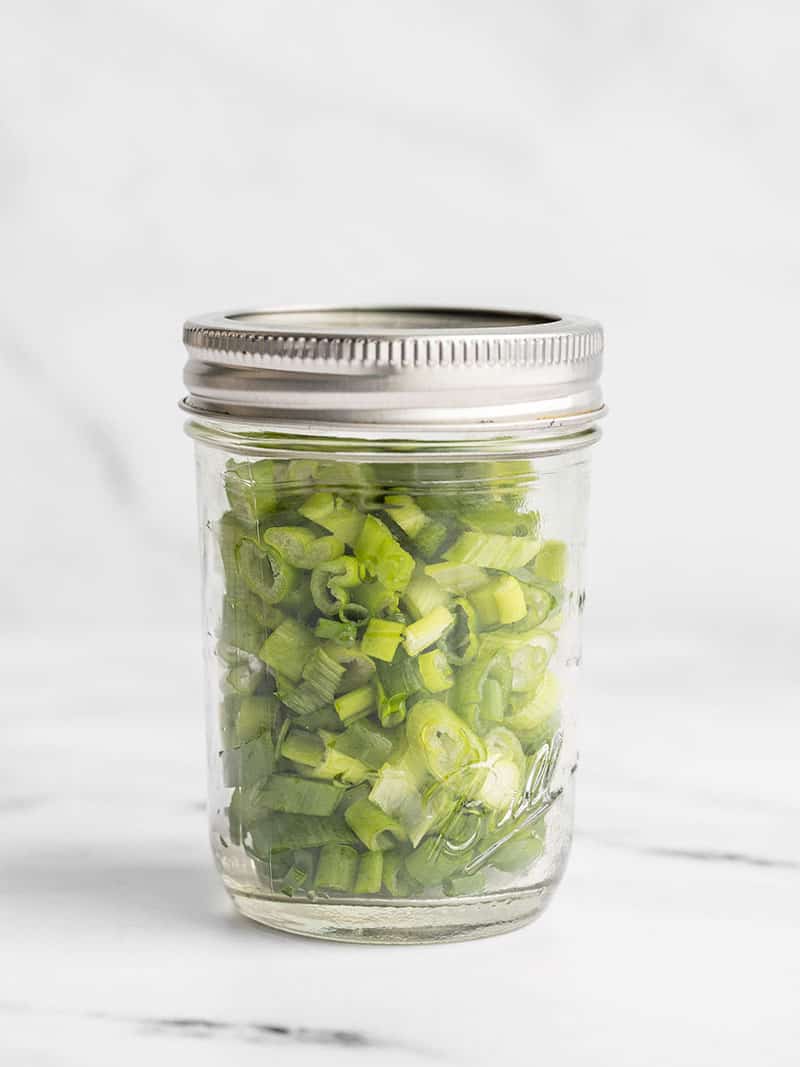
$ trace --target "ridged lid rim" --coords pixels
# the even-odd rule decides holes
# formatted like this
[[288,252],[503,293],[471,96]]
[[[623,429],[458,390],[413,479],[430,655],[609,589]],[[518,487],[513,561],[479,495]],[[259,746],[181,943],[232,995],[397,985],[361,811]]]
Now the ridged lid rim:
[[[586,362],[603,354],[603,330],[598,322],[580,317],[554,315],[540,312],[442,307],[383,306],[359,307],[314,307],[222,312],[196,316],[184,322],[183,341],[188,348],[230,357],[260,356],[292,363],[314,363],[358,365],[363,367],[456,366],[476,366],[485,363],[492,366],[527,367]],[[338,329],[278,326],[289,317],[336,315],[343,313],[357,315],[441,316],[443,326],[366,327],[357,325]],[[467,321],[470,315],[484,317],[486,326],[453,325],[451,320]],[[247,361],[267,365],[266,360]],[[257,316],[268,320],[257,324]]]
[[451,434],[456,425],[467,432],[558,423],[592,422],[604,412],[598,379],[602,368],[603,332],[598,322],[579,317],[500,309],[384,305],[359,307],[316,307],[222,312],[196,316],[186,321],[182,335],[189,355],[183,378],[190,392],[183,405],[193,413],[280,421],[284,423],[372,427],[396,434],[400,428]]

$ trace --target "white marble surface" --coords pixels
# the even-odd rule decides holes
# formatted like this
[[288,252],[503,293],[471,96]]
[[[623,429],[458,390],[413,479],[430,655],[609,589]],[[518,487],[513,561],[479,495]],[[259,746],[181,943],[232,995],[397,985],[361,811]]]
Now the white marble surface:
[[[77,638],[61,632],[3,644],[1,665],[11,699],[0,756],[3,842],[0,888],[0,1061],[12,1067],[87,1067],[152,1063],[309,1065],[540,1062],[574,1065],[795,1065],[800,1039],[797,993],[800,986],[800,813],[796,785],[798,687],[782,651],[752,645],[733,661],[715,641],[644,640],[627,646],[590,632],[583,681],[583,738],[577,832],[568,874],[550,910],[531,928],[491,940],[448,946],[386,948],[325,944],[272,933],[235,916],[215,876],[206,842],[198,642],[196,635],[150,632]],[[751,672],[744,652],[771,668],[770,692]]]

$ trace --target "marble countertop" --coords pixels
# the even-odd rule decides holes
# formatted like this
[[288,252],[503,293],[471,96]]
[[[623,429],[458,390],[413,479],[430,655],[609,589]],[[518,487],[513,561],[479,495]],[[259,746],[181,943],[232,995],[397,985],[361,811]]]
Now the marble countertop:
[[133,634],[77,639],[63,633],[5,642],[0,657],[10,699],[0,757],[0,814],[3,830],[0,925],[4,964],[0,981],[0,1059],[10,1067],[155,1063],[304,1065],[544,1062],[572,1065],[795,1064],[800,1040],[797,993],[800,988],[800,839],[796,789],[797,691],[778,671],[767,694],[746,659],[719,645],[655,638],[632,648],[594,635],[582,682],[582,750],[576,839],[567,876],[549,911],[533,926],[499,938],[445,946],[388,948],[327,944],[270,932],[236,916],[218,882],[206,843],[198,642],[194,634]]

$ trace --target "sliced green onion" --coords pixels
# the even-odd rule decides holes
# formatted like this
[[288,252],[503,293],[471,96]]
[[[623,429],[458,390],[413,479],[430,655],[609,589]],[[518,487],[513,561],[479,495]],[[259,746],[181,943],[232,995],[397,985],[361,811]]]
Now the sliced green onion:
[[288,896],[292,896],[305,887],[311,884],[313,877],[315,858],[314,853],[309,850],[299,850],[293,854],[291,866],[283,877],[279,890]]
[[356,895],[372,895],[380,892],[383,878],[383,853],[379,851],[365,853],[360,856],[353,891]]
[[411,895],[414,890],[414,883],[406,871],[402,854],[394,850],[383,853],[383,886],[392,897],[405,897]]
[[345,820],[364,845],[371,851],[390,849],[406,837],[405,832],[400,824],[368,799],[362,799],[349,806],[345,814]]
[[236,598],[250,595],[250,590],[245,587],[239,578],[236,560],[236,548],[244,538],[257,539],[257,527],[253,524],[240,520],[234,512],[228,510],[213,527],[217,537],[222,562],[225,575],[225,591],[228,596]]
[[417,537],[429,519],[410,496],[402,494],[387,495],[384,500],[384,506],[387,513],[398,526],[411,538]]
[[398,611],[399,601],[399,594],[395,591],[386,588],[383,584],[376,580],[371,580],[360,584],[351,591],[351,599],[364,608],[368,616],[379,616],[385,614],[394,614]]
[[526,751],[531,752],[550,739],[558,727],[559,715],[559,688],[556,676],[548,671],[534,693],[512,698],[512,713],[506,717],[506,723],[518,736]]
[[363,686],[342,695],[334,700],[334,707],[338,716],[342,722],[347,723],[368,713],[376,707],[376,693],[373,686]]
[[234,597],[228,596],[224,598],[221,624],[218,633],[219,638],[234,650],[256,655],[266,637],[265,626],[259,612],[260,599],[253,594],[248,593],[246,597]]
[[225,787],[238,787],[247,788],[267,781],[272,773],[274,765],[274,746],[270,736],[265,733],[255,739],[230,750],[222,752],[223,770],[223,779]]
[[526,764],[525,755],[518,739],[509,729],[501,726],[490,731],[485,738],[487,754],[486,761],[487,765],[486,774],[477,797],[491,810],[504,811],[510,809],[522,794]]
[[422,759],[433,777],[439,781],[444,781],[459,771],[483,760],[485,753],[482,743],[461,718],[440,700],[421,700],[413,706],[407,717],[406,732],[409,745]]
[[317,477],[319,465],[316,460],[304,459],[293,459],[286,462],[285,475],[281,480],[285,489],[310,489]]
[[434,649],[429,652],[421,654],[418,659],[419,668],[424,686],[429,692],[436,693],[449,689],[454,683],[454,675],[445,653],[440,649]]
[[237,725],[237,734],[240,745],[254,740],[266,731],[271,729],[275,721],[277,707],[274,696],[269,695],[243,697],[239,703]]
[[481,651],[476,659],[459,672],[455,693],[455,701],[460,713],[478,734],[485,733],[491,724],[502,720],[506,702],[510,693],[512,681],[512,670],[509,655],[503,650],[490,649]]
[[442,562],[429,565],[425,567],[425,574],[432,578],[447,591],[461,595],[466,594],[486,583],[487,577],[484,571],[471,563],[451,562]]
[[378,705],[378,716],[382,727],[389,729],[397,726],[403,722],[406,716],[407,710],[406,702],[408,694],[401,692],[387,694],[380,680],[377,685]]
[[447,523],[430,517],[427,522],[419,531],[413,539],[413,547],[424,560],[432,560],[442,548],[450,535],[450,529]]
[[341,556],[344,551],[344,543],[333,535],[318,537],[307,527],[270,527],[262,534],[261,541],[263,545],[274,548],[291,566],[303,569],[310,569]]
[[478,647],[476,613],[469,601],[463,598],[458,598],[451,603],[451,611],[454,617],[454,624],[442,637],[439,643],[450,663],[459,666],[472,661],[477,653]]
[[342,787],[329,782],[312,780],[304,777],[282,774],[275,774],[268,781],[260,793],[259,804],[269,810],[290,813],[321,816],[332,815],[342,795]]
[[361,531],[355,544],[355,556],[379,582],[389,589],[401,592],[409,582],[415,566],[413,557],[400,546],[383,523],[371,514],[366,516]]
[[242,843],[241,793],[237,787],[232,793],[226,812],[231,843],[238,846]]
[[[334,731],[340,728],[341,724],[335,711],[332,706],[325,706],[316,711],[311,712],[302,716],[301,725],[306,731],[311,732],[322,730]],[[285,720],[286,725],[290,726],[290,717]]]
[[474,531],[467,531],[444,553],[445,559],[452,562],[506,571],[523,566],[539,553],[540,543],[537,538],[515,537],[499,534],[487,534]]
[[490,853],[489,864],[507,873],[513,873],[526,869],[537,859],[541,856],[544,850],[544,827],[534,823],[534,828],[527,827],[523,830],[511,833],[506,841]]
[[264,672],[258,661],[249,656],[245,661],[234,665],[227,673],[225,677],[225,686],[234,692],[243,695],[252,695],[262,682],[264,678]]
[[544,671],[547,665],[549,657],[547,652],[541,646],[527,645],[515,650],[511,654],[512,676],[512,692],[517,693],[527,693],[537,689],[541,683]]
[[443,887],[445,895],[452,897],[463,897],[481,894],[485,889],[485,875],[481,870],[469,875],[455,875],[444,880]]
[[331,890],[346,893],[352,890],[355,880],[359,862],[359,856],[356,850],[348,845],[332,844],[327,844],[320,849],[318,865],[314,883],[316,888],[322,890]]
[[245,521],[254,522],[276,508],[276,495],[274,481],[274,463],[270,460],[236,462],[231,459],[227,466],[224,478],[225,489],[233,513],[239,518]]
[[375,675],[376,666],[372,659],[364,654],[358,647],[351,647],[331,642],[324,644],[325,651],[334,659],[345,667],[345,672],[339,687],[339,693],[344,693],[372,682]]
[[355,545],[365,519],[352,505],[330,493],[314,493],[299,509],[301,515],[328,530],[347,545]]
[[563,581],[566,573],[567,563],[567,546],[563,541],[549,540],[543,542],[541,549],[536,556],[534,564],[534,570],[537,576],[552,582],[559,583]]
[[485,681],[481,703],[481,722],[502,722],[507,693],[497,678],[489,677]]
[[463,521],[474,530],[486,533],[499,534],[518,537],[537,537],[539,530],[539,516],[537,512],[521,513],[501,501],[492,501],[481,505],[462,509],[461,516]]
[[320,765],[325,752],[325,746],[318,734],[308,732],[304,730],[290,729],[281,746],[281,755],[294,762],[302,765],[314,767]]
[[349,645],[355,644],[358,631],[355,622],[345,622],[321,617],[317,622],[314,631],[315,636],[325,640],[330,640]]
[[219,708],[219,721],[222,744],[225,749],[236,747],[240,744],[238,729],[239,708],[243,697],[235,692],[228,692],[224,696]]
[[461,869],[465,862],[462,854],[452,855],[445,848],[442,839],[439,835],[425,838],[405,859],[405,867],[408,874],[418,883],[426,888],[440,884]]
[[439,606],[406,628],[404,640],[404,647],[409,656],[415,656],[435,643],[454,623],[454,617],[445,606]]
[[298,572],[275,549],[268,546],[263,548],[250,538],[245,538],[238,545],[235,551],[239,573],[245,585],[269,604],[277,604],[284,600],[296,586],[298,581]]
[[357,561],[350,556],[341,556],[336,559],[320,564],[312,570],[310,580],[310,593],[314,604],[319,611],[326,615],[336,615],[348,602],[350,589],[358,585],[361,580]]
[[334,702],[334,697],[345,673],[345,668],[319,646],[311,653],[302,669],[302,681],[300,685],[281,694],[282,701],[299,715],[306,715]]
[[276,673],[284,674],[291,682],[299,682],[302,676],[304,667],[310,655],[317,646],[317,641],[307,628],[292,618],[286,618],[266,639],[259,653],[260,658]]
[[369,776],[369,770],[362,762],[347,755],[336,748],[335,743],[336,735],[322,731],[323,739],[325,743],[324,756],[321,762],[313,768],[302,768],[302,773],[306,776],[320,780],[341,783],[352,786],[358,785],[366,781]]
[[470,594],[469,601],[474,609],[479,624],[482,629],[492,628],[500,622],[498,606],[494,593],[494,583],[489,582],[476,589]]
[[316,480],[318,484],[332,486],[340,493],[342,497],[355,502],[363,509],[368,508],[379,494],[375,487],[375,478],[372,466],[361,462],[348,462],[338,458],[332,461],[321,462],[318,467]]
[[263,859],[269,858],[273,851],[286,849],[315,848],[331,843],[357,844],[358,840],[342,818],[337,815],[326,817],[272,812],[265,818],[261,818],[250,826],[250,834],[254,853]]
[[364,654],[388,663],[393,661],[397,648],[403,637],[406,628],[401,624],[390,620],[372,618],[369,622],[361,640],[361,649]]
[[557,642],[553,634],[541,629],[515,631],[510,629],[496,630],[483,636],[481,643],[482,650],[489,651],[505,650],[510,653],[524,647],[541,648],[549,661],[555,650]]
[[527,607],[527,618],[529,627],[538,627],[548,618],[555,604],[555,599],[551,592],[537,585],[529,584],[522,587]]
[[394,764],[386,763],[381,767],[369,796],[370,801],[402,826],[412,842],[416,844],[431,827],[435,819],[436,811],[423,794],[427,771],[415,755],[411,753]]
[[513,623],[525,618],[528,610],[522,586],[513,576],[506,574],[493,580],[490,585],[497,609],[499,623],[504,625]]
[[393,740],[384,729],[378,727],[374,722],[367,720],[352,722],[343,733],[336,736],[334,743],[337,750],[359,761],[372,771],[377,771],[391,757],[394,747]]
[[437,607],[446,606],[448,601],[447,593],[441,585],[422,571],[415,574],[403,594],[403,601],[415,620],[419,619],[428,614]]

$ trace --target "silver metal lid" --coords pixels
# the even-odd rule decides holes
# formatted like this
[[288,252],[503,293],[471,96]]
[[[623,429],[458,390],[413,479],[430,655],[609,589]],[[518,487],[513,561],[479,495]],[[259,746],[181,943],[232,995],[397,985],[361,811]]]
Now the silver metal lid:
[[604,412],[599,382],[604,338],[599,324],[585,319],[539,313],[463,308],[367,307],[288,309],[219,313],[199,316],[185,323],[183,337],[189,356],[183,375],[189,394],[181,406],[193,415],[267,422],[276,429],[387,438],[486,437],[518,432],[536,435],[571,434],[592,425]]

